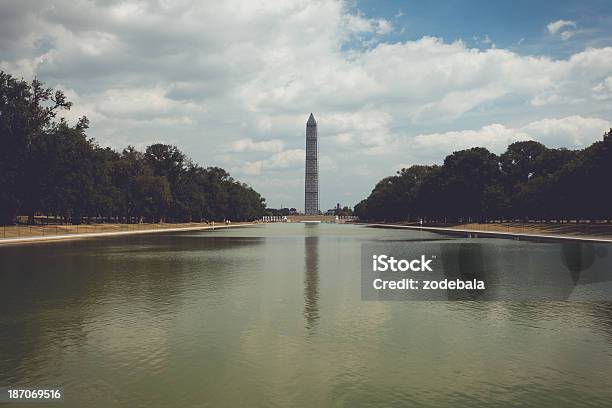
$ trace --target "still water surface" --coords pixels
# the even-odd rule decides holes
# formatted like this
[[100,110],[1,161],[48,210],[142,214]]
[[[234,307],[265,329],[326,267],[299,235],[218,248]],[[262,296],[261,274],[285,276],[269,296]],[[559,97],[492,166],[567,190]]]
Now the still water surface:
[[[65,389],[64,407],[280,407],[367,406],[462,407],[612,407],[612,304],[599,302],[446,302],[361,301],[360,260],[361,244],[386,240],[433,240],[450,238],[424,232],[378,229],[347,225],[277,224],[211,232],[145,235],[0,248],[0,387],[58,385]],[[549,251],[555,244],[523,243],[538,251]],[[481,239],[497,246],[516,245],[513,241]]]

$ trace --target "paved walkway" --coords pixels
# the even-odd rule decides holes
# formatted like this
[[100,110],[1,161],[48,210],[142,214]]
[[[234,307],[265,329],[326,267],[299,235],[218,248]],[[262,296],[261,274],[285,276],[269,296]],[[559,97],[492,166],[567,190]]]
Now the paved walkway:
[[573,235],[547,234],[536,234],[513,232],[491,231],[442,227],[434,227],[406,225],[382,224],[368,224],[366,226],[380,228],[393,228],[417,230],[427,231],[444,234],[468,236],[475,238],[479,236],[486,237],[509,238],[519,239],[522,238],[531,240],[568,241],[595,242],[612,243],[612,238],[596,237],[586,237]]
[[169,232],[197,231],[202,230],[214,230],[237,227],[250,226],[256,225],[253,223],[237,223],[235,224],[231,224],[207,225],[192,227],[164,228],[156,229],[127,231],[101,232],[53,235],[39,236],[34,236],[14,238],[0,238],[0,245],[17,244],[22,244],[42,242],[78,239],[127,235]]

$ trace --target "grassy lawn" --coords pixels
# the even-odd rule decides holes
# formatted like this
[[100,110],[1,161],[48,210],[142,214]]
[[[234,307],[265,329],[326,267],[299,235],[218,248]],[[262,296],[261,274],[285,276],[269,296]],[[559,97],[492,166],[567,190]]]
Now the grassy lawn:
[[[140,231],[166,229],[204,227],[212,225],[207,223],[157,223],[153,224],[92,224],[70,225],[48,225],[44,226],[38,225],[32,225],[0,226],[0,239],[5,238],[32,237],[58,235],[77,234],[98,233],[117,232]],[[214,223],[219,226],[224,225],[224,223]]]

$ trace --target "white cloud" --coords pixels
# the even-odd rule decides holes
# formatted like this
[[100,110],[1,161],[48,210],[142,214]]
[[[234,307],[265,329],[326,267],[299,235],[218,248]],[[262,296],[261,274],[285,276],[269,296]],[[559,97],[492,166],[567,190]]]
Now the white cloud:
[[595,94],[594,97],[599,100],[612,99],[612,76],[609,76],[592,88]]
[[230,151],[235,152],[279,152],[283,150],[284,144],[282,140],[277,139],[262,141],[254,141],[248,137],[244,139],[237,140],[231,143]]
[[[584,148],[596,141],[601,140],[602,136],[612,125],[610,121],[592,117],[584,117],[575,115],[561,118],[548,118],[532,122],[524,126],[516,128],[510,127],[500,124],[490,124],[476,130],[451,131],[443,133],[423,134],[415,136],[412,140],[412,145],[418,149],[450,152],[475,147],[484,147],[495,153],[502,153],[508,145],[516,141],[535,140],[551,148],[566,147],[574,149]],[[404,144],[409,142],[404,138],[397,143]]]
[[353,138],[352,134],[348,133],[340,133],[334,136],[337,144],[342,145],[347,145],[353,142]]
[[550,34],[555,34],[564,28],[565,28],[569,27],[576,28],[576,23],[575,21],[567,20],[560,19],[560,20],[555,21],[548,24],[547,28]]
[[350,14],[345,17],[345,21],[346,27],[349,31],[353,33],[370,32],[374,30],[374,25],[372,21],[363,17],[359,15],[352,15]]
[[382,35],[390,33],[393,29],[393,28],[392,24],[388,21],[384,19],[377,19],[376,22],[376,33],[380,35]]
[[548,32],[552,35],[559,33],[563,41],[565,41],[571,38],[579,32],[576,29],[577,26],[575,21],[565,20],[559,20],[552,22],[547,25]]
[[247,162],[242,166],[241,170],[244,174],[255,175],[261,174],[264,170],[283,169],[302,165],[305,159],[305,151],[302,149],[293,149],[278,152],[274,154],[267,159]]
[[576,33],[576,31],[573,31],[569,30],[567,31],[563,31],[561,34],[561,36],[564,41],[569,39],[575,35]]
[[345,17],[345,26],[348,31],[352,33],[358,33],[373,32],[379,35],[387,34],[392,31],[393,27],[391,23],[387,20],[382,18],[374,19],[365,18],[360,14],[347,14]]
[[417,149],[433,151],[444,151],[448,154],[454,151],[466,149],[473,147],[484,147],[495,152],[501,152],[510,144],[516,141],[527,140],[531,139],[528,134],[518,129],[509,128],[501,124],[495,123],[483,127],[477,130],[471,130],[451,131],[443,133],[424,134],[415,136],[413,140],[414,146]]
[[607,120],[591,117],[583,117],[578,115],[574,115],[558,119],[548,118],[533,122],[521,128],[521,130],[527,133],[535,140],[539,141],[549,147],[566,147],[574,149],[584,148],[596,141],[601,139],[603,134],[612,127],[612,123]]
[[204,108],[185,101],[179,101],[168,98],[166,90],[160,87],[151,88],[109,89],[91,98],[96,102],[97,109],[107,116],[133,116],[138,115],[157,116],[175,112],[190,113],[196,112]]

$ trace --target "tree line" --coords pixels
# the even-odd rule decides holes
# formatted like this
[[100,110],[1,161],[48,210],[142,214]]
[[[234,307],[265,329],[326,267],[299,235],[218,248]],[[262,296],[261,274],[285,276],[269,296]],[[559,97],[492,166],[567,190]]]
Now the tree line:
[[497,155],[481,147],[458,151],[447,156],[442,165],[417,165],[399,170],[396,175],[381,179],[368,197],[355,206],[355,211],[359,218],[365,220],[447,222],[484,222],[492,220],[555,220],[559,221],[576,220],[612,220],[612,191],[609,184],[612,173],[612,128],[602,139],[581,150],[551,149],[535,141],[513,142],[502,155]]
[[89,123],[86,117],[82,117],[74,126],[62,118],[56,119],[59,112],[72,106],[62,91],[47,88],[38,80],[27,82],[0,71],[0,224],[14,224],[18,215],[28,216],[31,221],[39,214],[56,217],[68,222],[77,223],[92,219],[119,222],[181,222],[229,219],[239,221],[256,219],[264,213],[265,200],[251,187],[232,178],[224,169],[217,167],[202,167],[193,162],[175,146],[155,143],[142,152],[130,146],[119,152],[107,147],[101,147],[86,134]]

